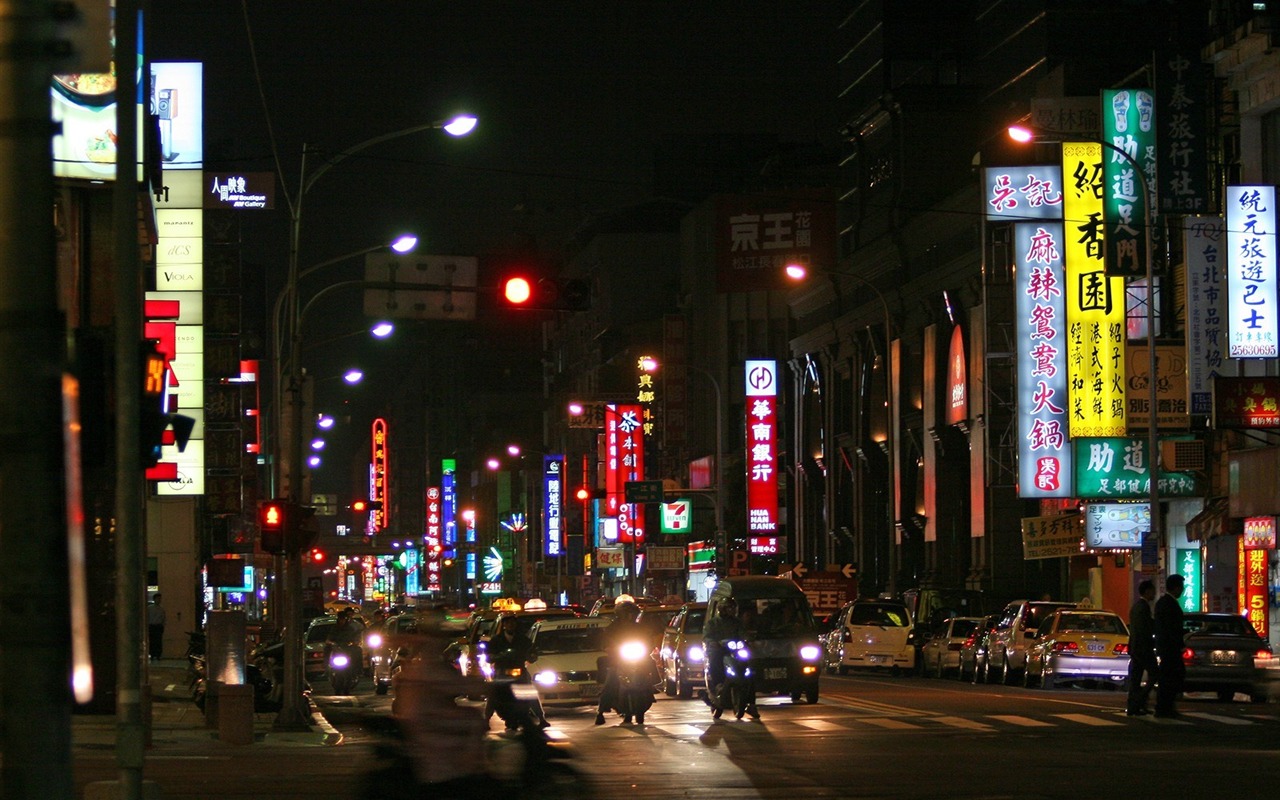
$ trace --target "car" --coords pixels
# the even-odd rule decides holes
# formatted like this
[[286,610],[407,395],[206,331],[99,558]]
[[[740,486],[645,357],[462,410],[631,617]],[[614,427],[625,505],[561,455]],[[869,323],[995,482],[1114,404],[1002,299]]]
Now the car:
[[635,595],[623,594],[613,598],[600,598],[595,601],[588,616],[612,616],[616,602],[631,602],[641,607],[649,605],[661,605],[662,601],[656,597],[645,595]]
[[479,675],[478,647],[480,642],[491,634],[500,611],[492,609],[473,612],[464,633],[459,639],[447,646],[444,655],[445,659],[455,663],[463,676]]
[[[328,675],[328,665],[326,643],[336,628],[338,621],[337,617],[328,615],[313,618],[304,632],[304,671],[306,680],[314,683],[325,679]],[[360,625],[364,624],[363,618],[354,614],[351,618]]]
[[666,694],[686,699],[691,698],[695,692],[705,687],[705,652],[702,639],[702,633],[707,607],[707,603],[686,603],[671,619],[663,633],[659,654],[662,666],[661,673]]
[[723,577],[713,590],[708,601],[707,619],[714,620],[723,604],[730,600],[737,606],[739,619],[745,629],[749,659],[748,667],[752,674],[757,695],[786,693],[794,704],[802,699],[811,704],[818,703],[822,652],[818,645],[819,631],[806,595],[793,580],[780,576],[748,575]]
[[510,617],[515,619],[517,633],[526,637],[531,637],[531,633],[535,624],[543,620],[556,619],[572,619],[582,617],[576,611],[542,605],[532,604],[533,610],[511,611],[501,613],[498,618],[476,646],[476,656],[480,664],[481,671],[486,674],[488,670],[485,651],[491,638],[498,633],[502,620]]
[[888,668],[895,671],[915,669],[915,647],[909,638],[914,624],[909,611],[903,603],[891,600],[858,600],[846,604],[839,617],[839,628],[827,636],[827,666],[843,674],[854,668]]
[[983,673],[984,682],[991,682],[992,677],[1002,683],[1010,684],[1015,676],[1020,677],[1025,665],[1028,643],[1034,638],[1041,623],[1056,610],[1075,608],[1076,603],[1045,600],[1038,601],[1024,600],[1015,600],[1006,605],[1000,614],[994,630],[990,633]]
[[418,634],[418,625],[422,618],[419,614],[408,612],[389,617],[378,631],[370,632],[366,637],[366,645],[369,651],[375,694],[386,694],[393,682],[394,677],[402,667],[407,653],[403,645],[403,637]]
[[1200,691],[1215,692],[1220,701],[1231,701],[1238,692],[1247,695],[1251,702],[1260,703],[1268,700],[1267,666],[1274,663],[1274,654],[1267,641],[1260,636],[1245,617],[1228,613],[1197,613],[1184,613],[1183,621],[1184,635],[1183,662],[1187,670],[1183,690],[1190,692]]
[[936,627],[922,648],[920,656],[922,673],[927,677],[931,675],[939,678],[953,670],[958,670],[960,665],[960,651],[965,641],[978,632],[983,620],[975,617],[952,617]]
[[1129,631],[1123,620],[1114,612],[1096,609],[1073,608],[1057,610],[1042,621],[1033,640],[1027,647],[1023,675],[1024,685],[1029,687],[1038,684],[1047,690],[1060,685],[1088,683],[1116,688],[1123,687],[1127,679],[1129,664]]
[[985,617],[973,633],[962,642],[958,655],[957,678],[962,681],[969,680],[977,683],[986,681],[987,660],[986,656],[990,635],[993,631],[998,619],[994,614]]
[[596,703],[603,688],[603,676],[600,672],[600,659],[605,658],[604,630],[612,621],[611,617],[558,617],[539,620],[531,627],[532,652],[526,668],[544,705],[583,705]]

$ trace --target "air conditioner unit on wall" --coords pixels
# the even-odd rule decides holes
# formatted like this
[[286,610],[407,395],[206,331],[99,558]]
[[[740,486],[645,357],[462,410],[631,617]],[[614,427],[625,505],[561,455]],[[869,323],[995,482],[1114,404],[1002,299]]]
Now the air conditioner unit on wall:
[[1206,467],[1206,452],[1205,443],[1200,440],[1161,441],[1161,464],[1164,469],[1171,471],[1192,471],[1203,472]]

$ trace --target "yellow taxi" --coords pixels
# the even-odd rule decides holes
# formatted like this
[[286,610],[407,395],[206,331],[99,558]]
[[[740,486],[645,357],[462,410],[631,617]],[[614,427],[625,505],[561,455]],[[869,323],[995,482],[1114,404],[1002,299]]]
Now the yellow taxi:
[[1064,684],[1121,687],[1127,678],[1129,659],[1128,649],[1129,633],[1125,622],[1115,612],[1093,609],[1072,608],[1056,610],[1042,622],[1028,646],[1024,682],[1026,686],[1040,685],[1047,690]]

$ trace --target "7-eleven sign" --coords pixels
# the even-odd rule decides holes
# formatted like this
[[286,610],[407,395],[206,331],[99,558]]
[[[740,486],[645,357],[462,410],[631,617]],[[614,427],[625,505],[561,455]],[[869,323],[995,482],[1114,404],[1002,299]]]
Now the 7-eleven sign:
[[661,504],[661,532],[666,533],[689,533],[691,529],[691,503],[687,498]]

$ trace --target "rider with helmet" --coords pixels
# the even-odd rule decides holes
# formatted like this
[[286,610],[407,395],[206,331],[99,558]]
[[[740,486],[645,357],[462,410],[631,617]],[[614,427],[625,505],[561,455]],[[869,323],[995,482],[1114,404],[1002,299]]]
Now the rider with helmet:
[[724,656],[725,650],[725,642],[746,637],[746,628],[739,616],[739,610],[735,598],[729,597],[721,601],[716,607],[714,615],[706,622],[703,633],[703,641],[706,658],[706,702],[713,707],[717,706],[721,686],[725,680]]
[[603,647],[609,655],[600,659],[600,669],[608,671],[600,697],[595,724],[602,725],[605,721],[604,713],[617,707],[619,686],[618,676],[609,662],[617,648],[629,637],[643,635],[638,620],[640,609],[636,603],[625,600],[616,604],[614,610],[614,619],[605,629],[603,635]]

